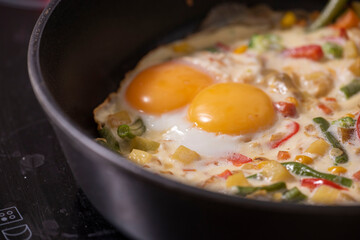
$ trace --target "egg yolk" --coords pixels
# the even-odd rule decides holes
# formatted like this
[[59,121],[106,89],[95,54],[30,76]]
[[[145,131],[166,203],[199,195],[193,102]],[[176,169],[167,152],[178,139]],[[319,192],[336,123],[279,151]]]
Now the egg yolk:
[[203,89],[211,84],[213,80],[210,76],[186,64],[175,62],[168,62],[162,64],[156,65],[146,69],[138,74],[129,85],[125,94],[126,100],[137,110],[150,114],[162,114],[182,107],[191,102],[195,95]]
[[202,90],[193,100],[188,110],[188,119],[193,122],[200,128],[206,131],[231,135],[253,133],[266,128],[273,124],[275,119],[275,113],[272,102],[268,95],[258,88],[251,85],[239,83],[220,83],[208,87]]

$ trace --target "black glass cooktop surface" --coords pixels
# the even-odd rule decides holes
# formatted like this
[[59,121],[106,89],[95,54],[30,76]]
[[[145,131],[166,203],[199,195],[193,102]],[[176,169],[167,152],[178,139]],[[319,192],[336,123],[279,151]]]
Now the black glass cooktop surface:
[[94,208],[76,184],[54,133],[45,115],[39,105],[33,93],[27,71],[27,51],[30,35],[37,18],[41,12],[41,0],[31,0],[19,1],[17,5],[9,0],[0,0],[0,239],[12,239],[16,240],[33,239],[47,240],[52,239],[127,239],[106,221]]

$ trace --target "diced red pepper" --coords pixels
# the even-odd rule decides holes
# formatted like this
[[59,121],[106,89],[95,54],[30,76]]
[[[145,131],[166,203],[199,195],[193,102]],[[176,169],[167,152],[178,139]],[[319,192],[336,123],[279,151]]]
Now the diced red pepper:
[[197,170],[195,169],[183,169],[183,171],[188,172],[195,172]]
[[355,11],[350,8],[348,10],[337,19],[333,26],[336,28],[348,29],[353,27],[357,27],[359,24],[359,18],[355,12]]
[[215,44],[218,49],[225,51],[230,51],[230,47],[221,42],[218,42]]
[[332,109],[329,108],[329,107],[322,103],[319,103],[318,106],[325,114],[329,115],[333,113]]
[[360,181],[360,170],[358,171],[353,174],[353,178],[357,181]]
[[290,129],[290,133],[286,135],[285,136],[285,137],[281,139],[270,143],[270,147],[273,149],[276,148],[296,134],[299,130],[300,126],[297,122],[293,121],[290,121],[292,122],[288,124],[287,127],[288,128]]
[[295,104],[286,102],[278,101],[280,102],[276,102],[274,105],[278,112],[279,112],[285,117],[294,117],[296,114],[296,108]]
[[358,139],[360,140],[360,113],[359,115],[356,122],[355,126]]
[[226,179],[233,174],[232,173],[232,172],[227,169],[225,171],[217,175],[219,177]]
[[279,151],[277,155],[277,159],[280,160],[286,160],[290,158],[291,156],[289,152],[287,151]]
[[305,58],[317,61],[323,58],[324,55],[322,49],[320,45],[316,45],[315,44],[311,45],[308,45],[294,48],[285,50],[284,52],[284,56],[294,58]]
[[235,166],[240,166],[245,163],[251,162],[252,160],[252,159],[244,155],[237,153],[232,153],[234,154],[230,154],[227,158],[228,161],[233,162],[231,163]]
[[339,37],[346,39],[348,39],[348,37],[347,32],[345,28],[339,28]]
[[321,185],[325,185],[341,190],[347,190],[347,188],[345,188],[331,181],[325,179],[319,178],[305,178],[301,179],[301,186],[306,187],[312,190]]

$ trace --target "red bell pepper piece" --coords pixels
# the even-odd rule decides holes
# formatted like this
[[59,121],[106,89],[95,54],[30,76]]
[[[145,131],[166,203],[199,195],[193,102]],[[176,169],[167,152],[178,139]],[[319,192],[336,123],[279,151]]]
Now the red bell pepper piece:
[[300,126],[297,122],[293,121],[290,121],[292,122],[288,124],[287,127],[288,128],[290,129],[290,133],[283,138],[281,139],[270,143],[270,147],[273,149],[278,147],[280,145],[285,142],[293,136],[299,131]]
[[319,103],[318,106],[325,114],[329,115],[333,113],[332,109],[329,108],[329,107],[322,103]]
[[252,160],[252,159],[244,155],[238,153],[234,153],[230,155],[227,158],[228,161],[233,162],[231,163],[235,166],[240,166],[245,163],[251,162]]
[[232,173],[232,172],[227,169],[225,171],[217,175],[219,177],[226,179],[233,174]]
[[285,117],[294,117],[296,114],[296,108],[295,104],[286,102],[279,101],[281,102],[276,102],[274,105],[277,111],[278,111]]
[[360,170],[358,171],[353,174],[353,178],[357,181],[360,181]]
[[221,42],[218,42],[215,44],[217,48],[223,51],[230,51],[230,47],[225,44]]
[[360,140],[360,113],[359,115],[356,122],[355,126],[358,139]]
[[324,54],[320,45],[316,45],[314,44],[312,45],[308,45],[294,48],[285,50],[284,52],[284,56],[294,58],[305,58],[317,61],[323,58]]
[[325,179],[319,178],[304,178],[302,179],[301,180],[301,186],[306,187],[312,190],[321,185],[325,185],[341,190],[347,190],[347,189],[331,181]]

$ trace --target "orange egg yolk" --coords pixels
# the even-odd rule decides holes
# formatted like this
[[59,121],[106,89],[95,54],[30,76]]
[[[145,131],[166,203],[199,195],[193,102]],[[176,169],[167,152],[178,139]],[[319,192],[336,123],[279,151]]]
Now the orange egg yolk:
[[196,94],[206,87],[213,83],[213,79],[208,75],[186,64],[174,62],[168,62],[162,64],[156,65],[146,69],[138,74],[129,85],[125,94],[126,99],[130,104],[131,106],[140,111],[150,114],[162,114],[182,107],[190,103]]
[[258,88],[251,85],[238,83],[220,83],[208,87],[202,90],[193,100],[188,110],[188,119],[193,122],[200,128],[206,131],[231,135],[253,133],[271,126],[274,122],[275,118],[275,113],[272,102],[268,95]]

